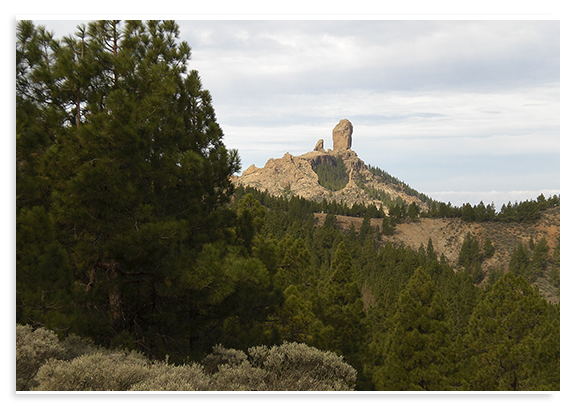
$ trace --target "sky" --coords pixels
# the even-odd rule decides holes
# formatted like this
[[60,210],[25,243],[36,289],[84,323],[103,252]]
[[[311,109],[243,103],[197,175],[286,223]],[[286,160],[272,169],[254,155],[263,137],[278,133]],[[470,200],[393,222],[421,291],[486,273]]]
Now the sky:
[[[560,21],[552,18],[532,19],[330,19],[321,17],[317,19],[199,19],[178,18],[181,38],[193,48],[189,68],[198,70],[204,88],[211,92],[218,121],[224,132],[226,145],[239,151],[243,171],[253,164],[260,168],[271,158],[280,158],[287,152],[298,155],[311,151],[319,139],[325,139],[325,149],[332,148],[332,129],[341,119],[348,118],[354,126],[352,148],[364,162],[380,168],[434,199],[460,206],[464,203],[493,203],[499,208],[503,203],[534,199],[542,192],[547,197],[560,193]],[[33,19],[61,37],[73,33],[78,20]]]

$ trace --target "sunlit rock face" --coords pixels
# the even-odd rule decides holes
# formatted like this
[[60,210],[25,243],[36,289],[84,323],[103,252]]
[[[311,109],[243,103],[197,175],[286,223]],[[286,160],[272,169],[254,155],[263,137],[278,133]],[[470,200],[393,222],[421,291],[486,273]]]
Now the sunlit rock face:
[[[385,197],[408,203],[417,202],[423,210],[428,208],[418,198],[407,195],[399,186],[381,181],[379,177],[373,175],[364,163],[351,148],[353,127],[349,120],[343,119],[334,128],[333,133],[334,150],[324,150],[324,140],[320,139],[311,151],[301,155],[295,156],[289,153],[284,154],[282,158],[270,158],[262,169],[253,165],[243,171],[242,176],[233,178],[237,186],[249,186],[276,196],[288,196],[295,195],[310,200],[320,202],[325,199],[330,202],[334,201],[351,206],[356,203],[367,205],[373,204],[386,210],[387,208],[379,197],[371,197],[370,192],[382,192]],[[333,167],[337,165],[339,161],[343,161],[348,177],[348,181],[344,188],[334,191],[324,187],[314,169],[320,164],[327,164]]]
[[322,139],[320,139],[315,146],[313,150],[314,151],[324,151],[324,140]]
[[353,127],[351,123],[348,119],[342,119],[334,128],[332,132],[333,140],[333,149],[334,151],[351,149],[352,139]]

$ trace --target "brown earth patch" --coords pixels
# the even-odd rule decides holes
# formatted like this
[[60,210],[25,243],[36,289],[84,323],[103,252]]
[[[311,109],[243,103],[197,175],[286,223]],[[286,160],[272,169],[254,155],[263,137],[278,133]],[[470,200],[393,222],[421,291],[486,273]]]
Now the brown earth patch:
[[[436,254],[442,255],[457,269],[459,256],[464,239],[469,231],[478,240],[481,248],[488,237],[495,248],[495,253],[491,258],[484,260],[482,267],[485,272],[489,272],[493,268],[503,268],[506,272],[513,251],[519,243],[528,244],[531,238],[536,244],[540,239],[545,238],[549,247],[549,257],[551,257],[560,237],[560,207],[555,207],[542,212],[541,217],[538,221],[528,223],[466,222],[456,218],[441,219],[421,218],[415,221],[407,220],[403,223],[397,225],[395,234],[391,236],[382,236],[382,243],[390,242],[416,250],[422,245],[426,248],[430,237]],[[549,301],[558,302],[557,290],[551,286],[546,278],[538,278],[534,284]],[[352,223],[358,233],[360,229],[363,218],[346,216],[337,216],[337,224],[343,231],[348,232]],[[315,220],[317,225],[323,225],[326,214],[316,213]],[[371,227],[382,226],[382,219],[372,218]]]

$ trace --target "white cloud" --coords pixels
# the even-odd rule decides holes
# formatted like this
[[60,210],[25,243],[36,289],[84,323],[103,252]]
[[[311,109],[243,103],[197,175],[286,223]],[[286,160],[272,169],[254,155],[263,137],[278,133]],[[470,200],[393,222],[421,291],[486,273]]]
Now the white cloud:
[[[211,91],[214,106],[228,146],[239,150],[244,169],[253,163],[260,167],[271,157],[281,157],[286,151],[296,155],[311,150],[318,139],[325,138],[325,147],[332,145],[331,130],[340,119],[349,118],[354,125],[353,148],[365,162],[381,167],[419,190],[435,192],[508,192],[558,188],[560,180],[560,23],[554,20],[426,21],[362,21],[356,20],[334,21],[230,21],[180,21],[181,37],[193,47],[189,67],[199,71],[204,87]],[[486,170],[477,169],[483,163]]]

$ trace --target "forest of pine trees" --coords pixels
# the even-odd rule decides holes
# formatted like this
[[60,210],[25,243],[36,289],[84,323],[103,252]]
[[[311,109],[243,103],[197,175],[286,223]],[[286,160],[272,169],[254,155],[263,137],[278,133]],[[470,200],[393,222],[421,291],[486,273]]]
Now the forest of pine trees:
[[[395,203],[385,230],[371,229],[370,218],[386,216],[374,206],[315,203],[296,197],[277,198],[252,189],[235,188],[228,178],[240,168],[237,152],[226,149],[208,92],[202,88],[199,73],[185,69],[191,47],[178,39],[178,25],[169,21],[96,21],[80,29],[76,35],[57,40],[45,29],[23,20],[17,27],[16,58],[16,323],[16,389],[23,390],[374,390],[405,391],[560,390],[560,305],[548,303],[528,281],[545,274],[559,283],[560,249],[549,250],[542,241],[516,250],[505,272],[495,272],[493,280],[482,282],[476,265],[493,251],[492,244],[478,244],[466,237],[459,270],[435,253],[431,242],[416,251],[381,239],[408,210]],[[334,214],[350,213],[365,218],[360,231],[341,232]],[[324,224],[316,226],[314,212],[327,212]],[[557,199],[536,201],[539,207],[559,205]]]

